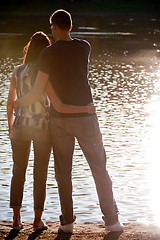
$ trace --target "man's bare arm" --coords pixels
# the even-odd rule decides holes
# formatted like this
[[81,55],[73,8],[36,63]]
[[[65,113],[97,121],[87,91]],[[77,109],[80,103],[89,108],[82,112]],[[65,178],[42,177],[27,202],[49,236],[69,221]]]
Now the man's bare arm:
[[43,92],[45,91],[49,98],[51,103],[58,112],[67,113],[75,113],[86,112],[91,113],[91,114],[95,112],[95,108],[93,104],[91,104],[87,106],[75,106],[63,104],[61,100],[58,97],[48,80],[49,79],[49,75],[43,72],[39,71],[38,72],[35,84],[32,90],[27,94],[23,97],[19,99],[14,102],[14,108],[16,109],[22,106],[25,106],[30,104],[39,100]]

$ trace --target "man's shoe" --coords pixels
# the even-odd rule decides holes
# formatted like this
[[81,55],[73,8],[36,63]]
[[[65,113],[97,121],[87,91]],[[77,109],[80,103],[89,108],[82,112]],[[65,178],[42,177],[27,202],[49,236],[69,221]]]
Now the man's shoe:
[[61,225],[59,227],[58,232],[61,233],[73,233],[73,223],[69,223],[71,224]]
[[42,225],[44,226],[33,226],[34,231],[41,231],[49,229],[48,228],[48,226],[44,224]]
[[124,227],[119,221],[118,219],[117,223],[109,226],[105,226],[105,230],[107,231],[116,232],[123,232],[124,231]]

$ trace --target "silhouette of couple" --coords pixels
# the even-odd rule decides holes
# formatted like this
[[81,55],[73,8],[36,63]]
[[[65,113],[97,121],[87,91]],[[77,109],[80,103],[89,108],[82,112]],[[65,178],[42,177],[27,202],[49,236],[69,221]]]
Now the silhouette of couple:
[[[7,105],[7,109],[9,132],[13,155],[13,174],[11,184],[10,201],[10,205],[13,209],[13,228],[19,230],[23,227],[20,214],[20,210],[22,205],[24,182],[29,156],[31,143],[33,140],[34,156],[34,170],[33,174],[34,182],[33,186],[35,215],[33,226],[35,230],[45,230],[49,227],[42,220],[42,215],[44,208],[46,189],[46,184],[48,165],[52,147],[53,151],[55,166],[55,174],[60,198],[61,210],[59,232],[69,233],[73,233],[73,224],[76,218],[73,211],[72,190],[72,161],[75,142],[75,137],[81,148],[90,167],[95,183],[106,231],[123,231],[123,226],[118,219],[118,211],[112,190],[112,183],[106,168],[106,155],[99,126],[98,120],[93,102],[90,86],[88,80],[88,66],[91,47],[87,41],[71,37],[70,32],[72,28],[72,22],[71,15],[66,11],[61,9],[54,12],[50,17],[50,25],[52,34],[55,41],[53,44],[45,33],[41,32],[36,32],[24,48],[24,57],[23,64],[15,68],[12,75]],[[12,118],[15,110],[15,119]]]

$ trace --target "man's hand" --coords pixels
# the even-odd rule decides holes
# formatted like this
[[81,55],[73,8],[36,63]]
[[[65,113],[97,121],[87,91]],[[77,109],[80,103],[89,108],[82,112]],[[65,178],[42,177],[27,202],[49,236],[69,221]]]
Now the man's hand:
[[96,108],[94,104],[95,103],[89,103],[87,106],[88,110],[86,111],[90,114],[94,114],[96,112]]

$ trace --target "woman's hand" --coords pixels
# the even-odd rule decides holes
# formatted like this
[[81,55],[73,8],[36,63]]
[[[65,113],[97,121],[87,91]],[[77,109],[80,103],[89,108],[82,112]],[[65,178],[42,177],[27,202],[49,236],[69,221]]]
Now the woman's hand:
[[18,103],[18,99],[14,101],[13,106],[15,112],[19,107],[20,107]]
[[96,108],[94,104],[95,103],[89,103],[87,106],[87,112],[90,114],[94,114],[96,112]]
[[9,137],[10,139],[11,137],[11,129],[10,127],[8,131]]

